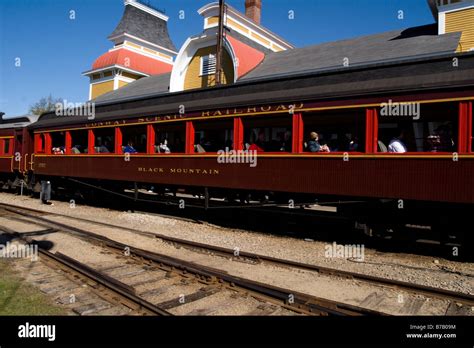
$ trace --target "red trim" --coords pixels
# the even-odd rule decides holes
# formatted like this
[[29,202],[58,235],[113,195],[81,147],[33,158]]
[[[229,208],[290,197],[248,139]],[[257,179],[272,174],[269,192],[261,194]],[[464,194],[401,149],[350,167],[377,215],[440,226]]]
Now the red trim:
[[376,153],[378,150],[377,141],[378,143],[378,118],[377,109],[367,108],[366,111],[366,153]]
[[472,102],[459,102],[459,109],[458,142],[458,149],[459,153],[468,153],[472,151]]
[[195,135],[195,131],[194,126],[192,121],[187,121],[186,124],[186,136],[185,153],[188,154],[194,154]]
[[295,113],[293,116],[292,140],[292,152],[295,153],[303,153],[304,130],[304,126],[303,115],[300,113]]
[[123,140],[122,131],[120,127],[116,127],[115,130],[115,149],[114,153],[119,154],[123,154],[122,148],[123,144]]
[[70,154],[72,153],[71,148],[72,150],[72,137],[70,133],[70,131],[66,131],[65,138],[65,154]]
[[234,119],[234,140],[233,149],[237,151],[239,150],[243,150],[244,148],[244,130],[242,118],[238,117],[237,117],[235,118]]
[[148,125],[147,126],[147,154],[155,154],[156,151],[155,150],[156,134],[154,125],[150,124]]
[[95,144],[95,135],[93,130],[91,128],[88,132],[88,154],[95,154],[95,148],[94,150]]
[[50,134],[49,133],[45,133],[44,135],[45,139],[45,143],[44,152],[46,154],[51,154],[52,152],[52,139]]
[[4,139],[0,139],[0,155],[5,155],[4,150],[4,144],[5,140]]

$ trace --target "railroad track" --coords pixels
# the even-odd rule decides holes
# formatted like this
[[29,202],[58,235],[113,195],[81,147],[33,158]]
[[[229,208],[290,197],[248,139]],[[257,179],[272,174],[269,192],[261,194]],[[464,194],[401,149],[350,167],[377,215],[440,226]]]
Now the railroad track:
[[[206,315],[235,313],[235,308],[243,308],[244,312],[238,314],[253,315],[315,315],[330,316],[384,315],[376,311],[329,300],[258,282],[230,275],[223,271],[126,245],[89,231],[45,219],[43,215],[52,215],[43,212],[25,208],[0,205],[1,216],[16,221],[35,225],[46,228],[37,234],[56,233],[66,233],[100,247],[103,253],[113,254],[113,262],[99,270],[58,252],[54,253],[41,249],[41,254],[57,264],[81,275],[106,288],[123,301],[133,302],[133,309],[156,315],[178,314],[183,315]],[[26,243],[40,243],[17,231],[2,227],[3,233],[8,233]],[[213,296],[220,298],[220,305],[212,304],[212,300],[203,308],[191,305],[209,301]],[[188,305],[189,310],[181,310]]]

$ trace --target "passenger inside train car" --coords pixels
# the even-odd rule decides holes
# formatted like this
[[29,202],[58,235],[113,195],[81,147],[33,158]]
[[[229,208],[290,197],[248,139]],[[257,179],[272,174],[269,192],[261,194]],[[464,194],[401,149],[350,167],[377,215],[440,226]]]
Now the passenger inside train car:
[[194,126],[195,132],[194,140],[195,150],[196,153],[201,153],[208,152],[215,153],[219,151],[232,150],[233,148],[233,122],[232,118],[227,120],[222,120],[210,122],[195,122]]
[[457,146],[455,140],[458,136],[458,108],[456,104],[421,105],[419,116],[414,117],[410,115],[402,116],[379,116],[379,129],[378,133],[379,145],[379,152],[405,153],[418,152],[446,152],[451,153],[455,151]]
[[[303,148],[305,151],[313,153],[324,152],[365,152],[365,145],[358,140],[365,139],[365,123],[366,111],[362,109],[356,109],[354,110],[321,111],[306,113],[303,117],[305,129],[305,134]],[[319,147],[312,143],[315,139],[313,132],[316,134]]]
[[281,117],[274,117],[270,119],[266,118],[259,118],[244,120],[244,134],[245,148],[249,150],[255,150],[259,152],[273,152],[277,153],[282,152],[291,152],[291,142],[292,120],[290,116],[285,116]]
[[155,137],[154,148],[155,153],[159,154],[176,153],[185,153],[185,146],[184,139],[186,139],[186,129],[184,124],[177,124],[175,125],[154,125],[152,129],[153,129],[153,136]]
[[131,154],[140,153],[147,153],[147,126],[131,126],[129,127],[123,127],[119,128],[122,139],[122,152]]

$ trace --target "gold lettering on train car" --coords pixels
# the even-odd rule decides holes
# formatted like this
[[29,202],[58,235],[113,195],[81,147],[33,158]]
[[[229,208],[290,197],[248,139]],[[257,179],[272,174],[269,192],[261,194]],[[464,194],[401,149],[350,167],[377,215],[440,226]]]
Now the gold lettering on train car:
[[271,111],[272,107],[271,106],[265,107],[261,106],[263,107],[260,108],[262,112],[267,112]]
[[276,109],[276,111],[285,110],[287,110],[287,107],[284,105],[279,105]]
[[255,113],[257,112],[257,108],[255,107],[251,108],[250,106],[247,110],[247,113]]
[[301,104],[294,104],[294,108],[297,109],[302,109],[304,107],[304,103],[299,103]]
[[222,116],[222,114],[220,110],[218,110],[214,112],[213,116]]
[[202,115],[202,117],[210,116],[210,111],[206,111],[205,113],[203,110]]

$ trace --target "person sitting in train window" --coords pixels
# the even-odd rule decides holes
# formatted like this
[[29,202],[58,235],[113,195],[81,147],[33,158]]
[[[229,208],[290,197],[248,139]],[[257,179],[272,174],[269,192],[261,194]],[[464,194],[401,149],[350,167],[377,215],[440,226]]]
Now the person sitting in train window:
[[435,130],[435,134],[439,136],[440,142],[438,149],[439,152],[451,152],[455,150],[455,143],[453,140],[451,132],[450,127],[449,125],[441,125]]
[[406,131],[401,129],[399,137],[393,138],[389,144],[388,149],[389,153],[405,153],[407,152],[407,148],[405,142],[404,143],[406,136]]
[[79,145],[76,145],[71,148],[71,153],[74,154],[80,154],[81,152],[79,148]]
[[279,150],[282,152],[292,152],[292,147],[291,132],[287,131],[285,132],[280,134],[280,141],[281,145]]
[[311,132],[310,135],[310,141],[308,141],[307,146],[308,150],[313,153],[318,152],[331,152],[328,146],[326,145],[321,145],[319,142],[319,134],[315,132]]
[[139,152],[133,147],[133,142],[131,141],[129,141],[123,150],[124,153],[135,154]]
[[260,132],[256,141],[251,144],[249,148],[249,151],[263,152],[265,151],[265,134],[264,132]]
[[355,136],[350,140],[349,145],[348,151],[350,152],[354,152],[358,151],[359,147],[359,140],[357,136]]
[[439,152],[441,147],[441,143],[440,136],[438,135],[429,135],[426,140],[427,148],[428,151],[431,152]]
[[168,143],[166,138],[163,143],[160,143],[159,148],[160,153],[171,153],[171,151],[169,147],[168,148]]
[[52,149],[52,153],[56,155],[60,154],[64,154],[64,152],[61,147],[53,147]]

